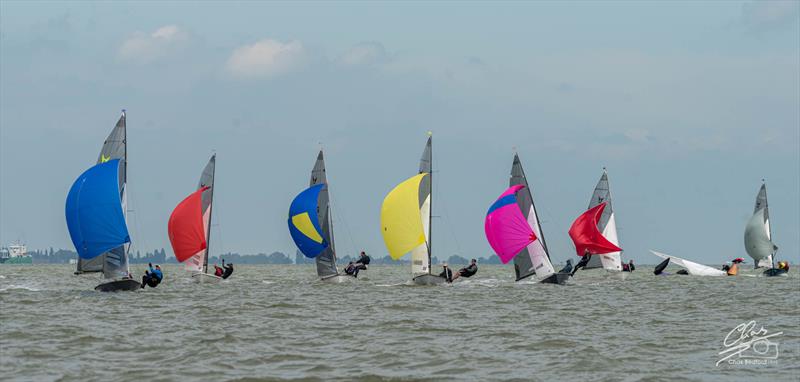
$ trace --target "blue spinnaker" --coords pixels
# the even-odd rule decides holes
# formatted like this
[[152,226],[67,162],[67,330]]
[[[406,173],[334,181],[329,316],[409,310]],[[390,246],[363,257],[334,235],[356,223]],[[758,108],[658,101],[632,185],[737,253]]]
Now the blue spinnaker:
[[310,187],[297,195],[290,205],[288,224],[289,230],[293,240],[299,249],[306,257],[313,258],[319,255],[329,245],[323,236],[322,230],[319,221],[318,208],[319,210],[319,196],[320,192],[326,185],[322,183]]
[[120,159],[114,159],[94,166],[85,171],[75,182],[72,186],[67,197],[65,211],[68,229],[73,243],[80,257],[84,259],[90,259],[130,242],[130,239],[122,207],[119,185],[119,173]]

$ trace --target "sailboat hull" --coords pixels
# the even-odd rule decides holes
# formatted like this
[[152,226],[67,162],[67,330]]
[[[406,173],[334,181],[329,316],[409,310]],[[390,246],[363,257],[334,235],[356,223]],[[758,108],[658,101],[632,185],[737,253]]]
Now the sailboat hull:
[[339,274],[340,275],[328,276],[330,277],[321,278],[320,281],[327,283],[342,283],[354,281],[356,280],[356,277],[354,277],[349,275],[345,275]]
[[546,283],[562,285],[565,284],[570,277],[570,273],[555,273],[540,281],[540,283]]
[[445,283],[446,281],[444,278],[437,275],[427,274],[422,274],[424,275],[417,276],[413,278],[413,283],[416,285],[421,285],[430,286],[439,285]]
[[203,273],[196,273],[191,276],[193,281],[197,282],[198,283],[213,283],[215,284],[221,282],[223,279],[220,277],[211,274]]
[[769,269],[768,269],[763,272],[763,275],[767,277],[784,276],[788,276],[788,270],[784,269],[773,268]]
[[101,284],[95,287],[95,291],[106,292],[131,291],[134,291],[141,288],[141,284],[137,281],[132,279],[122,279],[108,282]]

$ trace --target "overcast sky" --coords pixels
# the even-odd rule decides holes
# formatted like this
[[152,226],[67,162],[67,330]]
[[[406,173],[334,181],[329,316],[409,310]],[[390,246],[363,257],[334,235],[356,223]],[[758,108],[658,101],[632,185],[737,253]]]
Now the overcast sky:
[[498,3],[218,3],[0,2],[0,244],[22,239],[31,248],[72,248],[64,218],[64,199],[74,179],[96,161],[100,147],[124,107],[128,112],[130,229],[135,251],[165,247],[171,253],[165,226],[173,207],[194,189],[204,165],[214,149],[218,153],[212,252],[268,253],[274,250],[295,253],[286,225],[289,201],[306,187],[318,148],[324,147],[333,202],[337,248],[341,256],[362,249],[379,256],[387,254],[379,230],[380,205],[387,192],[416,171],[428,130],[433,131],[435,180],[434,256],[486,257],[492,253],[483,233],[484,212],[507,185],[514,149],[518,149],[542,216],[544,233],[557,263],[576,255],[566,230],[585,208],[604,165],[608,168],[624,257],[655,264],[650,248],[716,265],[744,254],[743,231],[763,177],[767,182],[774,239],[783,258],[800,261],[800,5],[799,1]]

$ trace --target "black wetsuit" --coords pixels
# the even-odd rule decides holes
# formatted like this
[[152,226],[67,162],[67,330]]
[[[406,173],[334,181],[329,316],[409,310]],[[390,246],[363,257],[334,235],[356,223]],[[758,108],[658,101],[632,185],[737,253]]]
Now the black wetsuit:
[[476,264],[470,264],[468,267],[460,269],[459,272],[460,276],[463,277],[468,278],[476,274],[478,270],[478,268]]
[[348,264],[348,265],[344,270],[345,274],[350,275],[354,276],[352,277],[357,277],[357,275],[359,270],[356,266],[352,264]]
[[632,272],[635,270],[635,266],[631,263],[622,263],[622,271],[625,272]]
[[145,286],[149,286],[153,288],[155,288],[160,282],[160,281],[156,275],[152,273],[145,273],[145,274],[142,278],[141,289],[145,288]]
[[573,276],[576,271],[580,269],[585,267],[588,263],[591,258],[591,254],[587,254],[582,257],[582,258],[574,268],[571,273]]
[[358,269],[362,270],[366,270],[367,266],[366,265],[370,264],[371,259],[368,255],[364,254],[365,255],[360,256],[359,260],[354,263]]
[[558,273],[571,273],[573,268],[571,260],[568,260],[566,264]]
[[452,282],[452,270],[448,267],[447,267],[443,269],[443,270],[439,275],[439,277],[443,277],[448,283]]
[[234,270],[232,264],[227,264],[229,265],[223,265],[224,271],[223,275],[221,277],[224,279],[226,279],[231,276]]

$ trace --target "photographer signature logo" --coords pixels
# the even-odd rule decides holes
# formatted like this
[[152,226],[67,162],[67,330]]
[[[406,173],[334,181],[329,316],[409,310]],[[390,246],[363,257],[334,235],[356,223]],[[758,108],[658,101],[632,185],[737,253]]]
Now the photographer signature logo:
[[731,365],[758,365],[777,364],[777,359],[779,355],[779,343],[772,339],[783,334],[783,332],[770,333],[762,326],[757,327],[756,321],[753,320],[739,325],[729,332],[723,341],[723,346],[726,348],[717,354],[723,357],[717,361],[716,367],[725,362]]

